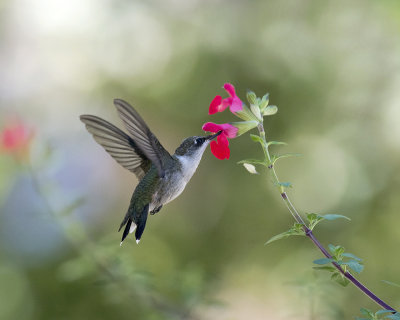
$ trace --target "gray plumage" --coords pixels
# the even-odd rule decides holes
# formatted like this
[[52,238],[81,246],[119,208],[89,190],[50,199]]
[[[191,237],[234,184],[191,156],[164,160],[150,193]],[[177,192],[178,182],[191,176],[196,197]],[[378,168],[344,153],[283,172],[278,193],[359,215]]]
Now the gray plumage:
[[172,156],[168,153],[148,127],[136,110],[126,102],[115,98],[114,103],[119,116],[128,132],[127,134],[107,121],[96,116],[90,115],[83,115],[79,117],[97,142],[122,166],[135,174],[139,180],[132,196],[129,208],[119,228],[125,227],[122,237],[121,244],[129,233],[131,233],[136,229],[135,236],[138,244],[145,228],[149,211],[153,214],[161,210],[162,206],[171,201],[180,195],[196,170],[208,143],[220,133],[204,137],[195,136],[185,139]]

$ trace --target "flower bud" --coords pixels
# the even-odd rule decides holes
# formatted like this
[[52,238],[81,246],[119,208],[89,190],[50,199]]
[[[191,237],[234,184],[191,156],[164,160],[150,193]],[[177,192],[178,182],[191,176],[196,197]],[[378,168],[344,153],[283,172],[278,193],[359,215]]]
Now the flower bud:
[[269,93],[268,93],[264,95],[261,100],[260,104],[259,104],[262,115],[265,109],[268,105],[269,101]]
[[277,106],[271,105],[269,106],[267,106],[263,112],[264,117],[265,116],[268,116],[276,114],[278,110]]
[[261,121],[262,119],[261,113],[260,111],[260,107],[259,109],[258,105],[252,104],[251,103],[250,108],[252,112],[256,117],[257,119]]
[[247,99],[250,105],[254,105],[257,104],[257,97],[255,93],[253,91],[249,90],[247,92]]
[[254,165],[247,163],[243,163],[243,165],[248,172],[252,174],[258,174],[258,173]]

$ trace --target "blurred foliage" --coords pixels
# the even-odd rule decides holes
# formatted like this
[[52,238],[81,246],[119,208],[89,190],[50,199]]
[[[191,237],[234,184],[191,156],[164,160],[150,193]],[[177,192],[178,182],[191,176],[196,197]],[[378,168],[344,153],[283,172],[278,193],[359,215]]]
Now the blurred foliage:
[[[172,152],[184,137],[201,133],[201,125],[208,120],[207,107],[224,82],[232,82],[243,100],[248,87],[258,95],[269,91],[270,104],[279,106],[279,112],[265,122],[268,140],[286,141],[290,146],[273,146],[279,151],[301,152],[304,156],[280,161],[278,170],[281,178],[292,182],[291,197],[303,212],[344,214],[353,220],[349,223],[334,222],[319,225],[315,233],[322,243],[339,243],[363,258],[365,269],[359,278],[383,299],[396,306],[400,306],[400,290],[379,280],[400,283],[398,272],[400,261],[396,254],[400,240],[398,229],[400,202],[400,131],[399,127],[400,5],[398,1],[251,1],[116,1],[4,0],[0,6],[0,127],[4,128],[13,119],[18,118],[34,131],[28,162],[3,152],[0,156],[0,319],[246,319],[350,319],[359,313],[360,306],[376,311],[376,306],[351,286],[344,288],[317,283],[314,287],[323,288],[321,295],[307,289],[314,282],[303,275],[321,255],[304,237],[297,237],[264,246],[265,241],[293,223],[263,169],[259,175],[250,175],[235,163],[244,158],[260,158],[259,150],[247,135],[231,141],[231,161],[218,161],[207,151],[197,173],[181,196],[150,219],[140,246],[129,240],[120,248],[118,226],[126,210],[136,182],[132,175],[120,167],[89,136],[77,117],[84,113],[96,114],[121,126],[112,105],[112,98],[123,98],[135,106],[167,149]],[[228,114],[214,115],[212,121],[219,123],[230,121]],[[283,284],[297,281],[299,290]]]

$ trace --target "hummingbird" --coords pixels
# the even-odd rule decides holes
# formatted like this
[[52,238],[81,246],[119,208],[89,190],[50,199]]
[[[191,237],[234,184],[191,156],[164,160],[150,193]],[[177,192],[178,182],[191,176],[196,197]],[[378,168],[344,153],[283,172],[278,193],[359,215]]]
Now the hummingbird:
[[139,181],[133,193],[128,210],[120,225],[118,232],[125,226],[122,236],[121,245],[129,233],[135,232],[136,243],[139,243],[145,228],[149,211],[152,216],[160,211],[162,207],[180,195],[196,170],[204,152],[210,141],[217,137],[222,131],[206,136],[192,136],[184,139],[173,155],[165,149],[136,110],[126,101],[115,98],[114,103],[118,114],[128,133],[126,133],[109,122],[99,117],[92,115],[81,115],[80,119],[85,125],[89,133],[93,136],[94,140],[102,146],[114,160],[118,162],[121,166],[135,174]]

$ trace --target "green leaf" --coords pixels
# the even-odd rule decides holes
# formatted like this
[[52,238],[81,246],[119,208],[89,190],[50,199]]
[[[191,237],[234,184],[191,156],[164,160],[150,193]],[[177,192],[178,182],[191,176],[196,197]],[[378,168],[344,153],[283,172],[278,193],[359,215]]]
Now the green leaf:
[[334,259],[328,258],[323,258],[315,260],[312,262],[315,264],[317,264],[321,265],[328,264],[335,261]]
[[309,227],[312,231],[314,228],[320,221],[325,220],[333,220],[341,218],[349,219],[350,220],[349,218],[341,215],[331,214],[322,215],[315,213],[309,213],[307,214],[307,218],[309,221]]
[[344,287],[345,287],[351,282],[342,274],[338,272],[336,272],[332,274],[331,279],[335,281]]
[[392,313],[396,311],[393,310],[383,309],[378,311],[374,314],[377,315],[381,315],[387,313]]
[[269,141],[268,144],[268,146],[273,145],[287,145],[287,144],[286,142],[276,141]]
[[344,257],[351,258],[358,261],[363,261],[361,260],[363,259],[359,258],[353,254],[351,253],[343,253],[342,256]]
[[297,235],[298,236],[305,236],[305,232],[304,232],[302,224],[296,223],[290,228],[290,229],[280,234],[274,236],[268,240],[265,244],[265,245],[275,241],[287,238],[291,236]]
[[309,222],[309,229],[313,230],[316,225],[321,221],[323,220],[323,217],[317,214],[313,213],[308,213],[307,216],[307,218]]
[[346,219],[350,221],[352,220],[348,217],[343,215],[333,214],[326,214],[324,215],[320,215],[326,220],[327,220],[331,221],[342,218]]
[[341,245],[335,246],[329,243],[328,247],[332,254],[335,258],[335,260],[341,260],[341,257],[345,250],[344,247],[340,246]]
[[353,260],[351,260],[349,261],[343,262],[340,264],[345,265],[346,265],[355,272],[357,273],[361,273],[363,271],[364,267],[364,266],[357,261]]
[[332,272],[334,272],[338,270],[334,267],[330,265],[325,265],[323,266],[319,266],[313,267],[313,269],[318,270]]
[[400,287],[400,285],[396,283],[390,281],[384,280],[381,281],[392,286],[399,287]]
[[400,315],[397,311],[395,314],[393,314],[385,316],[385,319],[400,320]]
[[362,314],[369,317],[369,319],[374,319],[375,317],[374,313],[370,310],[365,308],[360,308],[360,310],[361,314]]
[[274,105],[270,105],[268,106],[263,110],[263,114],[264,116],[268,116],[276,114],[278,111],[278,107]]
[[277,155],[273,155],[271,161],[273,164],[277,161],[284,158],[293,157],[301,156],[301,154],[297,153],[285,153],[287,154]]
[[258,135],[250,134],[251,139],[256,142],[258,142],[262,144],[264,144],[264,143],[263,139],[259,136]]

